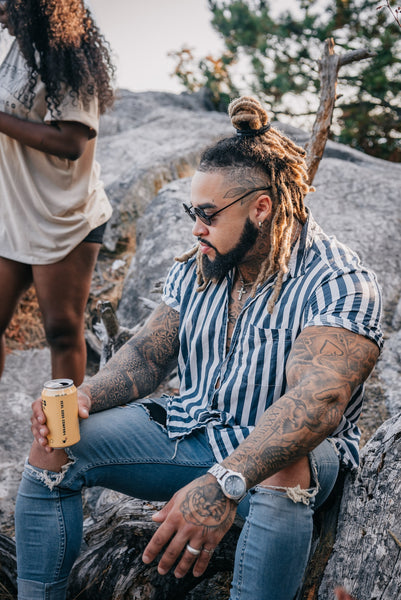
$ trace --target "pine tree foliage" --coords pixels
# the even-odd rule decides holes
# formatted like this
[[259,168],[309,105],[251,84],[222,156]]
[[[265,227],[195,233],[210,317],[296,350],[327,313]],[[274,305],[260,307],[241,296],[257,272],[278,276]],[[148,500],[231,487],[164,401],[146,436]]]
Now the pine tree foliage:
[[[376,0],[295,0],[295,10],[278,12],[277,2],[272,12],[272,3],[267,0],[207,0],[212,16],[212,24],[224,42],[225,52],[220,63],[208,57],[195,66],[193,60],[180,65],[184,72],[190,72],[196,87],[205,86],[209,88],[215,107],[224,110],[229,99],[238,94],[238,90],[256,95],[268,106],[272,116],[284,120],[288,119],[300,126],[306,123],[307,116],[316,113],[320,85],[319,74],[319,61],[326,38],[334,37],[336,54],[366,48],[376,53],[374,57],[341,68],[338,79],[336,108],[334,112],[331,138],[381,158],[401,162],[401,30],[387,10],[381,10]],[[238,81],[238,72],[245,73]],[[215,66],[224,65],[224,70]]]

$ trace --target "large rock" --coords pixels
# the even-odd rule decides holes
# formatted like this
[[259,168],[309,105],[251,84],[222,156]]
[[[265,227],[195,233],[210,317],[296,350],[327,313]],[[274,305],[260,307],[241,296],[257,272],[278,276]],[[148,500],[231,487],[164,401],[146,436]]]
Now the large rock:
[[50,354],[48,349],[15,352],[7,356],[6,368],[0,383],[0,420],[1,424],[0,433],[0,530],[12,528],[15,499],[25,459],[29,453],[33,438],[30,428],[31,404],[40,394],[44,382],[50,378]]
[[118,317],[122,324],[131,327],[149,315],[153,304],[159,302],[166,275],[173,262],[175,257],[181,255],[192,246],[195,240],[191,232],[193,223],[184,212],[182,202],[188,203],[190,196],[190,178],[175,181],[165,186],[147,208],[144,214],[137,222],[137,248],[125,281],[122,295],[118,310]]
[[[114,217],[107,230],[106,243],[108,249],[113,250],[119,240],[137,234],[137,251],[126,280],[118,312],[123,325],[132,326],[145,318],[160,295],[167,271],[175,256],[192,245],[191,222],[183,213],[181,203],[189,200],[190,182],[188,178],[195,168],[202,148],[221,136],[232,132],[227,116],[202,109],[202,98],[195,96],[151,93],[135,94],[122,91],[113,113],[102,119],[98,150],[105,183],[114,207]],[[369,395],[380,407],[385,400],[391,415],[400,411],[401,375],[400,371],[401,341],[401,281],[400,272],[401,240],[399,233],[401,166],[370,157],[341,145],[329,142],[314,183],[317,191],[307,199],[315,217],[327,232],[335,235],[360,253],[365,263],[375,270],[383,288],[386,344],[373,381],[368,384]],[[2,422],[0,433],[0,530],[9,531],[20,473],[31,442],[29,417],[31,403],[38,395],[43,383],[49,376],[49,355],[47,350],[15,353],[7,357],[5,373],[0,384],[0,415]],[[304,144],[308,137],[305,132],[282,126],[297,142]]]
[[105,244],[109,250],[114,250],[118,241],[122,237],[134,235],[136,218],[141,215],[159,190],[167,183],[173,180],[191,175],[196,167],[201,150],[207,145],[218,138],[229,133],[231,128],[226,115],[205,110],[202,95],[174,94],[155,92],[133,93],[121,90],[113,112],[102,118],[97,154],[102,167],[102,178],[114,209],[113,216],[106,229]]

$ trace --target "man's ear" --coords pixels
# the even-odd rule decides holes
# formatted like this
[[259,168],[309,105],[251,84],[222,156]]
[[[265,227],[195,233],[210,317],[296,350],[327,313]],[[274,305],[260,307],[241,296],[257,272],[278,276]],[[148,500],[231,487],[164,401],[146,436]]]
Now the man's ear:
[[257,198],[252,207],[251,212],[251,218],[252,216],[254,221],[259,227],[259,223],[262,223],[268,219],[271,219],[272,207],[272,201],[269,195],[264,193]]

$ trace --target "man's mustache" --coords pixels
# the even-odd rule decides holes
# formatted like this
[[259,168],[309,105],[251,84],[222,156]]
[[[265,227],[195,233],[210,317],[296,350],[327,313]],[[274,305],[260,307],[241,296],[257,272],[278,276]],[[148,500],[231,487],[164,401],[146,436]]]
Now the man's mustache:
[[218,250],[212,245],[212,244],[205,240],[199,237],[196,239],[203,244],[208,246],[216,251]]

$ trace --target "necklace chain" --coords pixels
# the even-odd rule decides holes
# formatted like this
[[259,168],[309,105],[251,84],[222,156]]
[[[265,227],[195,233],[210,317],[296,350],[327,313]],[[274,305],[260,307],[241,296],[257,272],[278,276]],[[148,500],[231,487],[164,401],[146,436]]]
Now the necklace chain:
[[237,269],[241,284],[241,287],[238,291],[238,299],[241,300],[243,295],[247,293],[247,291],[246,287],[253,285],[253,282],[245,282],[245,281],[238,266],[237,265]]

